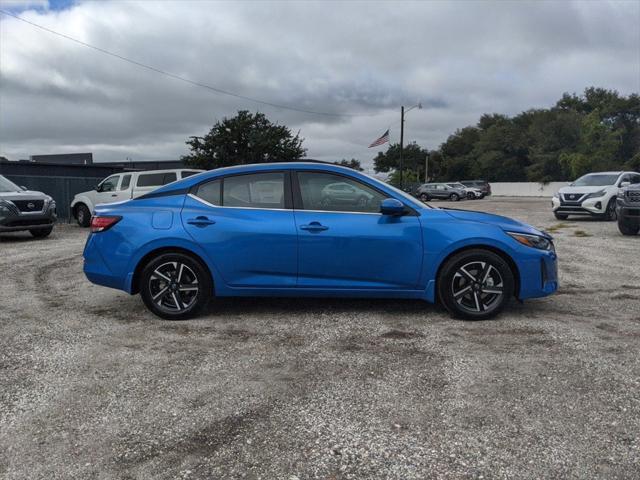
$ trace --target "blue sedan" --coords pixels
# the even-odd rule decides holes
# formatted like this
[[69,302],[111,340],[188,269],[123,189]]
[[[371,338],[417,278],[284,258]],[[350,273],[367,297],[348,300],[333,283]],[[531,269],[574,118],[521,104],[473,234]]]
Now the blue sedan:
[[186,319],[195,316],[209,304],[212,297],[249,296],[411,298],[441,303],[455,317],[474,320],[491,318],[500,312],[513,296],[521,300],[549,295],[558,289],[556,252],[550,236],[524,223],[501,216],[461,210],[431,208],[394,187],[351,169],[327,164],[302,162],[249,165],[216,169],[168,185],[136,199],[97,207],[84,252],[84,272],[91,282],[133,294],[140,293],[147,308],[164,319]]

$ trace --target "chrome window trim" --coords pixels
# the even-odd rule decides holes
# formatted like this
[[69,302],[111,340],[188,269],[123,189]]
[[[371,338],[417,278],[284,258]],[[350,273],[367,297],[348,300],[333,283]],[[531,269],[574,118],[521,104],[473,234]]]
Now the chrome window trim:
[[210,207],[218,209],[241,209],[275,211],[290,211],[292,212],[297,211],[302,212],[323,213],[346,214],[373,215],[383,215],[379,212],[363,212],[341,211],[312,210],[285,208],[275,208],[253,207],[245,207],[225,206],[215,205],[203,199],[192,193],[188,193],[187,196]]

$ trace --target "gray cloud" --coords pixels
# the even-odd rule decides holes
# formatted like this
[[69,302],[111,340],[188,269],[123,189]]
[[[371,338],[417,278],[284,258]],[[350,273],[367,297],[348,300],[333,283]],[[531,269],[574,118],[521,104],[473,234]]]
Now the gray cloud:
[[640,91],[640,5],[636,2],[450,2],[331,2],[214,2],[85,2],[63,11],[25,10],[20,13],[25,18],[81,40],[190,79],[244,95],[304,109],[364,115],[340,118],[317,116],[275,108],[217,94],[141,69],[3,16],[0,25],[0,154],[14,158],[47,152],[94,150],[96,160],[175,158],[184,153],[186,136],[204,134],[214,121],[244,109],[264,111],[272,120],[301,131],[310,157],[322,159],[358,158],[369,165],[376,152],[365,147],[391,125],[392,140],[397,139],[399,105],[423,102],[425,109],[408,114],[405,137],[433,149],[456,129],[475,122],[483,112],[515,113],[528,108],[550,106],[564,91],[579,92],[592,85],[614,88],[626,94]]

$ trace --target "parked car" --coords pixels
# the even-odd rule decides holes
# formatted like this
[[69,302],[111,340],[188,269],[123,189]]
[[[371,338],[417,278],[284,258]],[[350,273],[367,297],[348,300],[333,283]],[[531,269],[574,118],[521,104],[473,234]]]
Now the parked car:
[[426,202],[435,199],[447,199],[451,201],[457,201],[467,198],[467,192],[465,188],[453,187],[448,186],[446,183],[428,183],[420,186],[417,190],[417,196],[421,201]]
[[[91,231],[84,250],[84,271],[89,281],[133,294],[139,293],[148,309],[163,319],[187,319],[202,311],[213,297],[249,296],[411,298],[440,302],[456,317],[479,320],[492,317],[500,312],[514,295],[520,300],[548,295],[558,289],[556,255],[551,236],[531,226],[500,216],[478,212],[433,208],[392,186],[345,167],[306,162],[295,162],[238,166],[218,169],[167,185],[151,193],[123,203],[99,205],[91,222]],[[343,182],[368,194],[368,204],[332,202],[330,209],[323,205],[323,193],[336,191],[328,186]]]
[[617,196],[617,213],[618,225],[620,232],[624,235],[637,235],[640,231],[640,180],[620,189]]
[[584,175],[566,187],[562,187],[552,198],[552,209],[556,218],[560,220],[566,220],[570,215],[591,216],[615,221],[617,217],[616,208],[616,199],[619,188],[632,184],[640,183],[640,174],[633,172],[599,172]]
[[99,204],[105,204],[118,202],[135,198],[150,192],[159,187],[204,171],[191,169],[175,169],[171,170],[160,170],[118,173],[102,180],[93,190],[76,194],[70,205],[73,216],[81,227],[89,227],[91,216],[95,210],[95,206]]
[[478,188],[468,187],[458,182],[448,183],[446,185],[453,188],[463,189],[466,193],[466,198],[470,200],[481,199],[485,196],[483,192]]
[[52,197],[38,191],[31,191],[12,182],[0,174],[0,232],[28,231],[35,237],[41,238],[50,235],[57,219],[56,204]]
[[323,186],[321,193],[321,205],[325,208],[347,206],[363,208],[374,198],[372,194],[361,188],[356,184],[341,181]]
[[467,187],[475,188],[480,189],[484,196],[490,196],[492,193],[492,191],[490,183],[484,180],[464,180],[458,182]]

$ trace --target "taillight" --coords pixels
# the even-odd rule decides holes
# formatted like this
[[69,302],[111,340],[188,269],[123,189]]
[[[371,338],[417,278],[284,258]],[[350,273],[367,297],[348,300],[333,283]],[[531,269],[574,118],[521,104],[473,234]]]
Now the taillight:
[[90,228],[92,233],[102,232],[109,229],[121,220],[122,216],[92,216],[90,224]]

